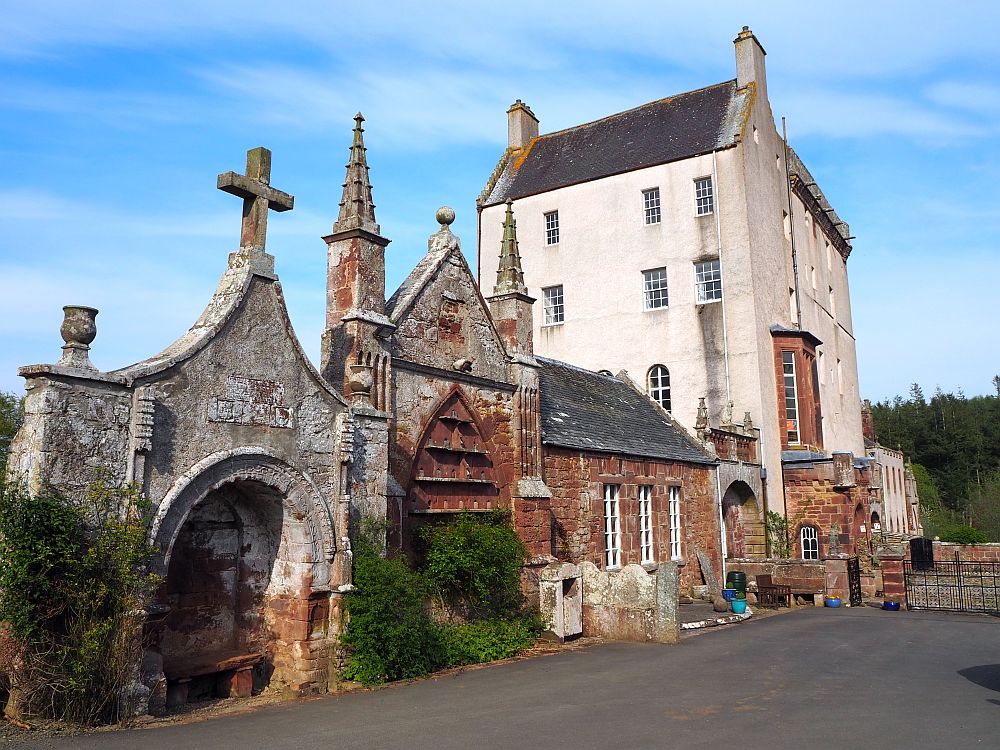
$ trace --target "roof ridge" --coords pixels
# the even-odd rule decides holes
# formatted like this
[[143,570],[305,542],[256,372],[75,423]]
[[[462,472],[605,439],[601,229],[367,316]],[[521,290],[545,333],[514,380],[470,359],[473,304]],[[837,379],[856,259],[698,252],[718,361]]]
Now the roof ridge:
[[547,133],[537,136],[531,141],[537,141],[587,127],[593,126],[616,117],[634,112],[653,105],[659,104],[682,97],[695,94],[711,89],[737,83],[735,78],[688,91],[676,93],[647,102],[625,110],[607,115],[590,121]]

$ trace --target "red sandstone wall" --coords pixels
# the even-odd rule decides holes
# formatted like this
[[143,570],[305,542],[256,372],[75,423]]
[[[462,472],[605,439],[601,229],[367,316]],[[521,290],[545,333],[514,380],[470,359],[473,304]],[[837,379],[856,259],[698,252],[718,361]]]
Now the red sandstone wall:
[[[829,554],[829,533],[834,521],[839,525],[841,552],[853,553],[855,540],[861,535],[869,535],[870,501],[868,488],[869,472],[854,469],[855,487],[839,488],[834,486],[834,467],[832,461],[819,461],[801,466],[785,465],[785,498],[789,530],[793,540],[793,556],[802,556],[799,538],[800,529],[804,525],[814,525],[818,530],[821,560]],[[866,532],[859,531],[861,524],[865,526]]]
[[[934,541],[933,544],[935,561],[948,562],[954,561],[956,550],[959,554],[962,562],[987,562],[1000,563],[1000,544],[996,543],[976,545],[964,545]],[[909,545],[906,545],[907,560],[910,556]]]
[[668,487],[680,486],[681,552],[684,563],[680,570],[680,587],[682,591],[703,582],[695,552],[699,548],[708,553],[718,575],[722,569],[718,519],[715,501],[714,478],[710,467],[580,452],[546,446],[544,458],[545,480],[552,492],[551,509],[554,527],[552,533],[552,553],[560,559],[578,564],[584,561],[592,562],[601,570],[605,569],[603,484],[620,484],[619,509],[621,524],[621,565],[641,562],[638,487],[645,484],[653,487],[651,498],[654,553],[655,560],[664,561],[670,558],[669,535]]

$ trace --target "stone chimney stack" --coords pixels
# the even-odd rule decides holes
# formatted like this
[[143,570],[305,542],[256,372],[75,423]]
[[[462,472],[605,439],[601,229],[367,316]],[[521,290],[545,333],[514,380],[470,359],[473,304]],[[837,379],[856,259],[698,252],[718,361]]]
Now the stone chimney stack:
[[765,57],[766,53],[749,27],[745,25],[734,41],[736,53],[737,87],[742,88],[751,82],[755,84],[758,100],[767,101],[767,93],[765,63]]
[[523,148],[534,138],[539,136],[539,121],[530,108],[518,98],[507,111],[508,117],[508,146],[512,148]]
[[528,295],[524,280],[516,233],[516,221],[513,214],[512,201],[508,199],[507,203],[496,283],[492,295],[488,300],[492,315],[509,354],[533,357],[533,329],[532,306],[535,300]]
[[876,442],[873,418],[870,401],[866,398],[863,402],[861,411],[863,438],[867,441]]

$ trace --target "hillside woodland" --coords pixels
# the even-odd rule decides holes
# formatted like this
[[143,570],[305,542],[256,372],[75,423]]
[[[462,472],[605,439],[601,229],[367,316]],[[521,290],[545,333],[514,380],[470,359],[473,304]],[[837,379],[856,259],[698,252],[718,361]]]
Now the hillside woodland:
[[967,397],[960,391],[956,394],[942,392],[939,387],[928,400],[919,384],[913,383],[907,398],[901,396],[873,405],[872,409],[876,434],[879,442],[888,447],[901,449],[912,461],[921,502],[925,534],[947,538],[960,526],[972,526],[992,541],[1000,541],[1000,375],[992,379],[998,395]]

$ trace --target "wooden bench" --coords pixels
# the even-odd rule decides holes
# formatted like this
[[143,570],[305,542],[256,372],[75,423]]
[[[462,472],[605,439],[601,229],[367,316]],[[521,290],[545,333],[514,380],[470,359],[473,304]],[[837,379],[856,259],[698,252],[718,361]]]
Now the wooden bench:
[[216,686],[216,694],[220,697],[248,697],[252,694],[253,682],[252,669],[263,661],[263,653],[225,652],[204,655],[182,660],[171,661],[164,665],[164,672],[168,681],[167,698],[167,707],[175,707],[187,702],[191,679],[210,675],[218,675]]
[[791,587],[787,585],[773,583],[771,575],[762,574],[756,576],[757,593],[758,603],[762,606],[772,606],[779,607],[783,601],[787,607],[791,607]]

